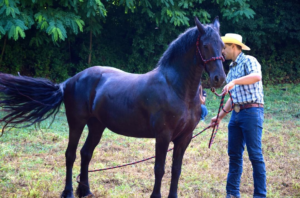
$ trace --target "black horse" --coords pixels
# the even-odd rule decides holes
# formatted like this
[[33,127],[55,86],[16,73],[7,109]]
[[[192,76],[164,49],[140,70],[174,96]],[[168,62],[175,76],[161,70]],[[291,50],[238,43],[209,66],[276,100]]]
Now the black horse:
[[89,133],[81,152],[81,160],[80,183],[77,189],[78,197],[94,197],[89,188],[88,173],[88,168],[94,149],[99,142],[105,127],[118,134],[138,138],[156,138],[155,151],[156,155],[154,171],[155,175],[155,182],[151,198],[161,197],[161,183],[165,170],[165,163],[169,142],[173,142],[174,146],[171,183],[169,197],[177,197],[178,182],[180,175],[183,156],[191,140],[193,131],[200,119],[200,113],[199,88],[201,76],[204,68],[209,75],[211,87],[220,87],[225,79],[222,61],[222,49],[224,45],[220,37],[219,29],[220,25],[217,17],[212,24],[203,25],[195,18],[196,27],[189,29],[172,42],[159,61],[156,68],[146,74],[132,74],[110,67],[95,66],[84,70],[60,84],[55,84],[46,79],[0,74],[0,104],[6,113],[5,117],[0,120],[4,125],[2,132],[8,127],[21,127],[28,126],[46,119],[50,116],[56,114],[62,102],[64,101],[69,129],[69,143],[65,154],[66,160],[66,184],[61,196],[65,198],[73,198],[72,177],[72,170],[76,155],[77,146],[84,127],[88,125]]

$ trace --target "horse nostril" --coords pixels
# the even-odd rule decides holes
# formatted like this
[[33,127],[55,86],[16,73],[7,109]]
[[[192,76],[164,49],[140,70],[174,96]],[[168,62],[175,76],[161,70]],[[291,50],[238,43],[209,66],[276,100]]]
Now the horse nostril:
[[219,81],[219,77],[217,76],[215,76],[214,79],[217,83]]

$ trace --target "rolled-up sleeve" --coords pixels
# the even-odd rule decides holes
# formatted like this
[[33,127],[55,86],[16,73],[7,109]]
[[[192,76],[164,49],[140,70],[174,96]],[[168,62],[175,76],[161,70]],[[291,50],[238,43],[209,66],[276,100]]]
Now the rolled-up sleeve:
[[261,66],[259,62],[258,63],[257,59],[251,56],[249,56],[247,57],[248,61],[246,61],[245,67],[247,74],[249,74],[256,73],[261,75]]

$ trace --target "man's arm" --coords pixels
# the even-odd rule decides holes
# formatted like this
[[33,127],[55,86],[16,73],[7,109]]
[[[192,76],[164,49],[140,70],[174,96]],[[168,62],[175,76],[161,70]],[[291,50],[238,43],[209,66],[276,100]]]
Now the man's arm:
[[254,73],[247,75],[237,79],[233,80],[225,86],[224,87],[222,91],[226,93],[227,95],[228,91],[229,91],[236,85],[244,85],[253,84],[261,80],[262,78],[261,74],[257,73]]
[[199,96],[201,104],[205,104],[205,98],[201,93]]
[[203,104],[205,104],[206,98],[205,96],[202,97],[203,101]]
[[247,75],[237,79],[233,80],[234,84],[237,85],[244,85],[253,84],[261,80],[262,78],[261,74],[256,73],[252,73],[252,74]]

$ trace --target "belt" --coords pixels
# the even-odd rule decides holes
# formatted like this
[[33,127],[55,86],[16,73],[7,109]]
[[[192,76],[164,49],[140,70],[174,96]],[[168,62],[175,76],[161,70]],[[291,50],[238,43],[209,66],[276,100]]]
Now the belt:
[[240,110],[254,107],[264,107],[264,105],[259,103],[250,103],[246,104],[238,105],[240,104],[234,104],[234,110],[238,113]]
[[245,109],[255,107],[263,107],[264,105],[263,104],[255,103],[249,103],[247,104],[239,105],[240,107],[240,109]]

